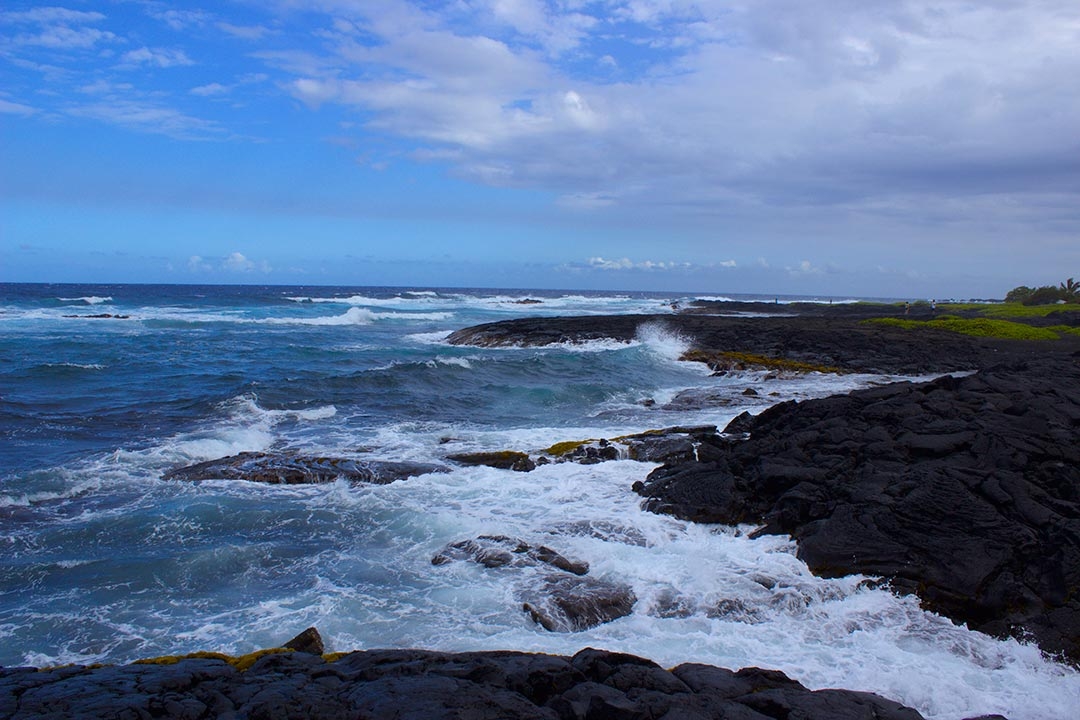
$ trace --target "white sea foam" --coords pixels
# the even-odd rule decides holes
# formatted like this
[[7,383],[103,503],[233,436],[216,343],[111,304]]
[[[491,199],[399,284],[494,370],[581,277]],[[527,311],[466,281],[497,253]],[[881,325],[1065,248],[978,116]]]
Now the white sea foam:
[[281,317],[267,318],[254,321],[268,324],[293,325],[333,326],[342,325],[367,325],[380,320],[429,321],[436,321],[449,319],[454,314],[449,312],[431,312],[427,313],[411,312],[375,312],[366,308],[352,307],[341,315],[325,317]]
[[377,319],[375,313],[364,308],[354,307],[340,315],[325,317],[280,317],[266,318],[258,321],[266,324],[291,325],[334,326],[345,325],[369,325]]
[[101,296],[88,296],[84,297],[65,297],[57,298],[61,301],[66,302],[81,302],[88,305],[102,304],[113,300],[112,296],[99,297]]
[[[568,655],[587,645],[648,656],[666,666],[694,660],[730,667],[753,665],[778,668],[811,687],[853,687],[878,692],[920,709],[928,718],[954,718],[986,712],[1003,712],[1013,719],[1066,718],[1080,685],[1077,673],[1042,659],[1035,648],[974,633],[919,608],[917,600],[862,586],[860,577],[825,579],[814,577],[794,555],[794,544],[776,536],[750,540],[745,531],[690,524],[641,512],[629,485],[653,467],[625,461],[591,466],[548,465],[527,474],[472,467],[414,479],[406,483],[357,490],[338,485],[331,493],[310,496],[306,501],[322,509],[338,507],[346,515],[357,507],[393,514],[394,558],[411,558],[396,569],[405,584],[419,583],[418,594],[409,599],[383,596],[375,606],[376,588],[354,587],[342,592],[332,583],[319,589],[323,604],[331,596],[329,622],[338,647],[417,646],[459,651],[510,647]],[[535,581],[530,570],[492,571],[467,562],[432,568],[426,560],[446,543],[484,534],[505,534],[548,545],[591,564],[590,575],[630,583],[639,599],[633,615],[588,631],[570,634],[548,633],[531,624],[519,609],[521,586]],[[572,528],[606,528],[622,540],[607,540]],[[345,611],[359,613],[352,623],[341,622]]]
[[46,363],[45,367],[63,367],[76,369],[95,370],[105,369],[105,365],[94,363],[82,363],[65,362],[61,363]]

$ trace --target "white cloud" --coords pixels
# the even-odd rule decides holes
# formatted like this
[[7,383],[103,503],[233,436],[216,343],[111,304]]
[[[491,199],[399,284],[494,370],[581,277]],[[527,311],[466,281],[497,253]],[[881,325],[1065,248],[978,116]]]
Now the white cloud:
[[30,106],[10,101],[0,98],[0,114],[9,114],[27,116],[32,115],[39,111]]
[[194,255],[189,258],[187,265],[189,271],[196,272],[207,272],[212,270],[212,267],[200,256]]
[[57,7],[42,7],[21,11],[0,12],[0,24],[28,27],[26,31],[17,34],[9,40],[15,47],[38,47],[57,51],[87,50],[100,43],[106,43],[118,40],[117,36],[111,32],[88,26],[105,20],[106,16],[98,12],[80,11]]
[[222,260],[221,267],[222,270],[233,272],[240,272],[244,273],[258,271],[265,273],[271,272],[272,268],[266,260],[257,262],[249,259],[240,252],[233,252]]
[[655,271],[686,270],[694,266],[690,263],[685,262],[657,261],[647,260],[635,262],[626,257],[619,259],[611,260],[600,257],[591,257],[586,262],[587,266],[593,269],[608,271],[621,271],[632,270]]
[[238,38],[243,40],[256,41],[261,39],[272,32],[269,28],[259,25],[253,25],[249,26],[237,25],[226,22],[218,22],[217,27],[224,32],[233,37]]
[[99,102],[68,107],[64,110],[69,115],[88,118],[142,132],[161,134],[180,139],[204,139],[220,135],[222,131],[216,123],[188,115],[178,110],[145,100],[116,97],[109,97]]
[[825,271],[821,268],[813,265],[810,261],[804,259],[795,266],[793,267],[789,266],[786,269],[789,274],[795,276],[818,275],[824,274]]
[[162,11],[152,7],[146,11],[150,16],[162,21],[172,29],[176,31],[182,31],[192,27],[204,26],[212,18],[208,13],[200,11],[180,10],[171,9]]
[[[785,0],[744,3],[731,0],[614,0],[601,6],[583,2],[552,3],[535,0],[463,0],[448,4],[375,3],[322,0],[335,21],[327,23],[325,53],[278,53],[278,67],[304,63],[288,90],[313,109],[334,103],[357,109],[370,129],[416,142],[417,152],[450,164],[460,176],[482,183],[551,191],[563,206],[611,212],[733,218],[768,215],[829,224],[839,211],[900,221],[900,206],[950,203],[951,218],[977,223],[976,199],[992,191],[1015,199],[1042,194],[1049,177],[1061,177],[1061,158],[1079,152],[1080,101],[1074,78],[1080,76],[1080,4],[1060,0],[1033,3],[941,4],[922,1],[846,3],[842,12]],[[548,39],[557,27],[574,27],[566,57]],[[604,71],[591,78],[579,68],[601,66]]]
[[151,48],[143,47],[124,53],[121,58],[121,66],[130,66],[148,65],[164,68],[195,65],[193,61],[189,58],[183,50],[168,48]]
[[28,10],[0,12],[0,22],[14,24],[44,24],[59,23],[76,24],[97,22],[105,19],[106,16],[98,12],[80,11],[57,7],[39,7]]
[[218,96],[227,94],[231,92],[232,88],[215,82],[192,88],[188,93],[203,97]]

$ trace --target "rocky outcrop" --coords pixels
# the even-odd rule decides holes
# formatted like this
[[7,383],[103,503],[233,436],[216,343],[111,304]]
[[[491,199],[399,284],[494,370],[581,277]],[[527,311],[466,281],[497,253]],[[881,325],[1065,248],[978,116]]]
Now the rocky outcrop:
[[697,426],[677,426],[617,437],[560,442],[546,449],[542,457],[552,459],[557,462],[576,462],[582,464],[591,464],[609,460],[628,459],[643,462],[673,463],[694,459],[697,447],[703,438],[715,435],[718,428],[713,425]]
[[861,322],[868,317],[888,316],[877,310],[871,313],[820,310],[831,306],[817,306],[821,314],[786,317],[736,317],[696,314],[524,318],[500,321],[458,330],[447,337],[451,344],[495,347],[585,343],[597,340],[634,341],[643,326],[655,325],[686,339],[704,362],[726,356],[758,357],[758,366],[824,368],[846,371],[917,375],[980,368],[1008,360],[1035,358],[1047,352],[1050,345],[1058,352],[1080,348],[1080,335],[1065,334],[1060,340],[1031,342],[985,338],[947,332],[915,332],[887,325]]
[[740,417],[726,430],[750,435],[741,443],[721,436],[698,447],[699,460],[661,467],[635,486],[647,509],[701,522],[758,524],[760,533],[790,534],[798,543],[798,554],[814,572],[826,576],[860,573],[886,577],[896,590],[916,593],[928,608],[989,634],[1035,638],[1043,649],[1080,662],[1080,359],[1068,356],[1000,366],[966,377],[945,377],[925,384],[901,383],[823,399],[779,404],[754,417]]
[[589,577],[580,577],[563,574],[552,574],[545,577],[542,583],[526,592],[522,607],[538,625],[551,632],[575,632],[589,629],[631,614],[637,599],[631,588],[625,584]]
[[217,717],[333,719],[345,718],[396,718],[400,720],[500,719],[535,720],[661,719],[672,720],[800,718],[806,720],[920,720],[920,713],[877,695],[844,690],[812,691],[778,671],[747,668],[737,671],[699,664],[683,664],[669,670],[641,657],[586,648],[572,657],[501,651],[451,654],[418,650],[371,650],[324,657],[303,652],[271,653],[258,658],[247,670],[223,658],[174,658],[170,664],[145,663],[103,667],[68,666],[50,669],[0,668],[0,719],[42,718],[91,720],[109,718],[158,718],[173,720]]
[[504,451],[493,451],[452,454],[447,456],[448,460],[466,466],[485,466],[522,472],[529,472],[535,469],[536,465],[525,452],[506,450]]
[[342,479],[350,482],[384,484],[424,474],[449,471],[445,466],[424,463],[384,461],[312,456],[284,453],[245,452],[240,454],[183,467],[164,473],[163,480],[194,481],[216,479],[241,480],[273,484],[311,484],[331,482]]

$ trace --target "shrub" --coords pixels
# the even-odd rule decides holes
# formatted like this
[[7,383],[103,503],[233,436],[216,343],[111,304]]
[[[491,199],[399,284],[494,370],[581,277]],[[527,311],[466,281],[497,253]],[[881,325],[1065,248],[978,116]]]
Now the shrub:
[[1026,305],[1045,305],[1054,304],[1063,299],[1061,289],[1054,286],[1043,286],[1034,290],[1022,303]]

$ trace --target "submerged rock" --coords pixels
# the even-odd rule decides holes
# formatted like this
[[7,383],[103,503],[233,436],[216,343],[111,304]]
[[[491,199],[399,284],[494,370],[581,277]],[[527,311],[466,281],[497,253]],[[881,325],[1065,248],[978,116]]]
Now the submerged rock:
[[563,535],[595,538],[603,541],[642,547],[648,546],[648,540],[642,532],[633,526],[620,524],[605,520],[579,520],[553,524],[545,530],[552,535]]
[[516,567],[545,565],[577,575],[586,575],[589,569],[588,563],[570,560],[554,550],[545,546],[533,546],[519,539],[502,536],[490,536],[484,535],[472,540],[465,540],[449,544],[431,559],[432,565],[442,565],[457,560],[471,560],[489,568],[511,566]]
[[541,585],[527,593],[523,607],[537,624],[552,632],[574,632],[588,629],[631,614],[637,597],[628,585],[587,577],[577,577],[569,575],[550,575],[544,579]]
[[311,484],[331,482],[342,479],[352,482],[383,484],[424,474],[449,471],[446,467],[427,463],[397,462],[312,456],[287,453],[246,452],[237,455],[199,463],[169,471],[162,476],[166,480],[193,481],[215,479],[241,480],[274,484]]
[[647,509],[694,521],[760,525],[759,533],[789,534],[798,542],[798,555],[819,575],[830,577],[854,573],[883,576],[898,590],[917,593],[927,608],[995,636],[1034,637],[1043,649],[1080,662],[1080,360],[1064,357],[999,367],[961,378],[947,376],[929,383],[900,383],[817,400],[781,403],[755,417],[740,416],[727,431],[750,434],[748,439],[734,443],[719,436],[699,449],[700,460],[661,467],[635,486]]
[[211,717],[336,719],[341,718],[400,718],[404,720],[484,719],[557,720],[664,718],[668,720],[799,718],[806,720],[921,720],[919,712],[877,695],[846,690],[810,690],[778,671],[748,668],[736,671],[691,662],[666,670],[645,658],[588,648],[571,657],[507,651],[447,653],[408,649],[359,651],[326,657],[298,652],[265,655],[244,671],[219,658],[185,658],[168,665],[144,664],[99,667],[71,666],[50,669],[0,668],[0,714],[12,720],[28,718],[160,718],[171,720]]

